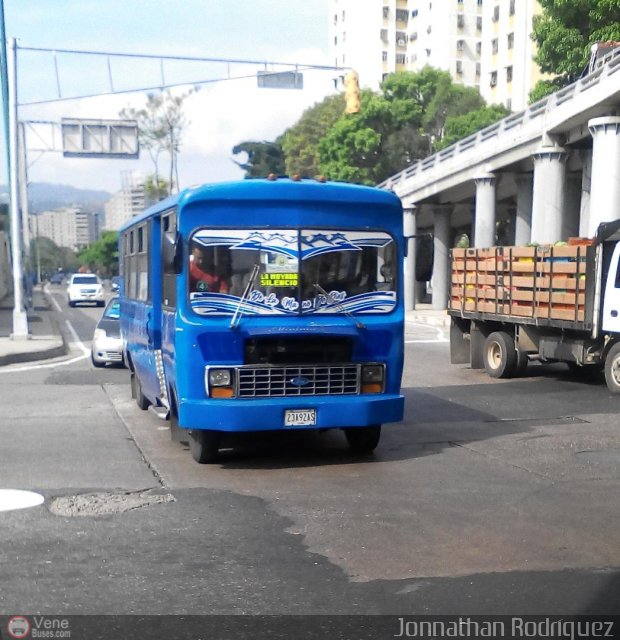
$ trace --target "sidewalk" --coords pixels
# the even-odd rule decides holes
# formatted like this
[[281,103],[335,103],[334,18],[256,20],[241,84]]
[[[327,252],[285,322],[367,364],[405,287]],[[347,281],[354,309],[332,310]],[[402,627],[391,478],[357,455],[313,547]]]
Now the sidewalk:
[[13,299],[11,295],[0,301],[0,366],[11,364],[41,360],[57,357],[63,355],[68,351],[61,333],[56,315],[52,309],[51,303],[41,287],[37,286],[33,291],[33,303],[32,308],[27,315],[30,338],[13,339],[10,337],[13,330]]
[[405,319],[406,323],[425,324],[446,329],[450,329],[450,322],[451,318],[447,314],[447,310],[437,310],[433,309],[431,304],[425,303],[417,303],[416,308],[405,313]]

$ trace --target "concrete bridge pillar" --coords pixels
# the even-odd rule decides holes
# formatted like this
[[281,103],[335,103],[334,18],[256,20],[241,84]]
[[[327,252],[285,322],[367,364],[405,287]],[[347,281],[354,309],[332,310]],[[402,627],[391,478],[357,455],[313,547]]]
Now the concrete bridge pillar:
[[409,311],[415,309],[415,291],[416,283],[415,274],[416,252],[416,229],[415,206],[403,208],[403,229],[407,251],[407,255],[404,262],[404,299],[405,311]]
[[592,150],[584,150],[581,152],[582,162],[581,195],[580,205],[579,232],[579,237],[588,237],[589,233],[590,200],[591,186],[592,162]]
[[564,149],[558,146],[541,148],[533,154],[534,166],[534,180],[532,210],[532,222],[531,241],[539,243],[554,243],[562,239],[563,210],[565,203],[565,186],[566,164],[567,155]]
[[591,182],[590,209],[588,234],[591,238],[595,234],[599,223],[620,219],[620,116],[610,116],[592,119],[588,123],[589,129],[593,139],[593,148]]
[[483,248],[494,246],[496,231],[495,227],[496,219],[496,179],[493,174],[489,173],[478,176],[474,179],[476,187],[475,208],[474,237],[472,246]]
[[452,207],[445,207],[443,206],[436,209],[434,215],[434,254],[432,288],[432,309],[443,310],[447,308],[449,292],[450,275],[449,252],[451,245],[451,219]]
[[562,226],[562,239],[565,240],[570,237],[578,236],[579,234],[581,201],[582,189],[580,173],[570,172],[567,177],[566,185],[565,202],[564,212]]
[[532,208],[533,192],[533,183],[532,174],[528,173],[516,175],[517,194],[516,203],[515,240],[515,246],[523,246],[531,241]]

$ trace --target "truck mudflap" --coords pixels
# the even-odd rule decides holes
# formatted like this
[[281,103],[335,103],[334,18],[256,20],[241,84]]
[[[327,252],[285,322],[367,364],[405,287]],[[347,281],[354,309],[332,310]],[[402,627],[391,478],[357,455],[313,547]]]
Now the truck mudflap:
[[484,345],[486,338],[491,331],[491,325],[488,325],[483,322],[452,316],[450,332],[450,346],[451,364],[469,364],[472,369],[485,369],[483,354]]
[[451,364],[469,364],[470,360],[470,328],[471,322],[468,320],[452,317],[450,331],[450,352]]

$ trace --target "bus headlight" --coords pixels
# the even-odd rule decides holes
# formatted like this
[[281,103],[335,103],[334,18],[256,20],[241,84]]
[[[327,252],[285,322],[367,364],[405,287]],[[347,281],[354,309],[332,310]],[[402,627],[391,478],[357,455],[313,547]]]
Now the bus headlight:
[[385,375],[385,366],[381,364],[363,365],[362,367],[361,378],[362,383],[361,388],[361,393],[382,393],[384,389]]
[[229,369],[221,368],[209,368],[206,373],[206,388],[208,396],[212,398],[230,398],[234,396],[233,379],[233,372]]

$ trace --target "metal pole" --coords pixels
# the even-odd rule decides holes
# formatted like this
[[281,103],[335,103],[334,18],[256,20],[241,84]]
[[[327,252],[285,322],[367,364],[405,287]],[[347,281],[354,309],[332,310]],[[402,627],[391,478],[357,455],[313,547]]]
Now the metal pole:
[[27,314],[24,306],[22,256],[22,240],[21,235],[19,190],[18,123],[17,78],[17,46],[15,38],[9,39],[8,57],[9,131],[9,139],[7,143],[9,148],[10,204],[11,236],[13,287],[14,300],[13,319],[13,332],[10,338],[17,339],[27,339],[29,336]]
[[31,231],[29,218],[29,214],[27,190],[28,179],[27,172],[27,155],[25,127],[24,123],[18,123],[18,132],[19,176],[22,232],[23,238],[23,257],[24,271],[27,283],[25,294],[27,298],[27,306],[29,309],[32,299],[32,276],[31,253]]
[[42,280],[40,252],[39,241],[39,223],[38,216],[33,216],[32,218],[34,230],[34,244],[36,261],[37,277],[37,282],[41,285]]

